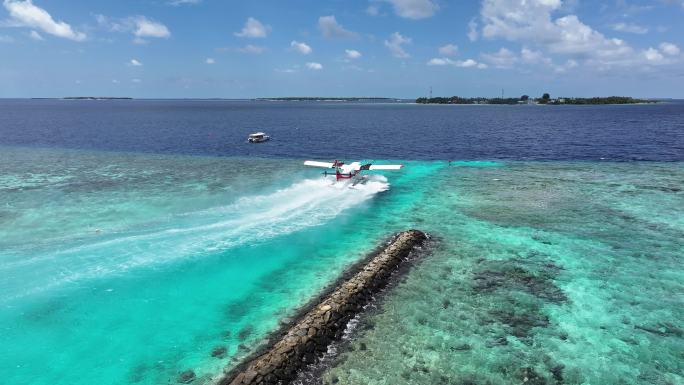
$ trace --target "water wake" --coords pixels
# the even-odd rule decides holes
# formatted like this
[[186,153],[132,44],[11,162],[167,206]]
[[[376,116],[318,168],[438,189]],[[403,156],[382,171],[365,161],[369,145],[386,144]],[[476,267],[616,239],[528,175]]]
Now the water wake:
[[243,197],[229,205],[179,215],[154,228],[103,235],[99,241],[69,246],[62,249],[29,256],[18,261],[0,267],[0,274],[21,279],[29,284],[6,280],[0,286],[4,300],[14,299],[68,283],[122,274],[132,269],[161,266],[176,261],[191,258],[200,258],[209,254],[228,251],[232,248],[250,243],[257,243],[296,232],[305,228],[324,224],[344,211],[360,204],[390,187],[385,177],[375,175],[370,177],[366,183],[352,186],[347,183],[334,183],[326,179],[307,179],[269,194]]

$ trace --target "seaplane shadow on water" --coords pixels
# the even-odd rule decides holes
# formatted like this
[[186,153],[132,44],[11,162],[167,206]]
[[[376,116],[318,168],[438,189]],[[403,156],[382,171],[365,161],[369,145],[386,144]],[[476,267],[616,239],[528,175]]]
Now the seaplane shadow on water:
[[304,165],[312,167],[316,167],[330,169],[335,169],[334,173],[327,170],[323,173],[324,176],[333,175],[335,176],[335,181],[340,182],[345,181],[350,182],[350,187],[366,183],[368,180],[368,175],[363,175],[362,171],[393,170],[399,170],[403,168],[403,165],[377,165],[369,163],[363,164],[360,162],[354,162],[347,164],[341,161],[336,160],[332,162],[326,162],[307,160]]

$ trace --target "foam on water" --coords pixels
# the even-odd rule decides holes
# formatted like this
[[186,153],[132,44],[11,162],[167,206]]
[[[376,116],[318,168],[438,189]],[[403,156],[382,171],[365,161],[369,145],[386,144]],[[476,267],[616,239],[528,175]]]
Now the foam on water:
[[405,225],[399,221],[387,225],[387,212],[400,213],[410,209],[421,190],[421,180],[436,168],[417,164],[413,172],[396,174],[391,187],[384,175],[374,175],[364,184],[352,186],[323,179],[316,170],[303,170],[300,161],[162,156],[46,150],[6,149],[0,154],[1,188],[4,206],[0,213],[0,303],[0,375],[7,384],[154,384],[174,382],[183,370],[193,369],[201,383],[210,381],[258,346],[264,336],[340,274],[348,266],[376,246],[392,231]]
[[294,183],[289,187],[267,194],[239,198],[232,204],[176,215],[159,227],[131,230],[121,230],[113,234],[102,234],[103,240],[73,245],[51,245],[58,250],[41,250],[40,255],[16,257],[11,262],[0,265],[0,274],[17,279],[3,280],[1,301],[13,300],[66,283],[73,283],[88,279],[95,279],[114,274],[122,274],[131,269],[170,263],[180,259],[199,258],[208,254],[221,252],[246,243],[257,244],[271,238],[287,235],[307,227],[321,225],[348,209],[389,188],[386,178],[380,175],[371,177],[366,183],[352,186],[348,183],[336,183],[323,179],[308,179]]

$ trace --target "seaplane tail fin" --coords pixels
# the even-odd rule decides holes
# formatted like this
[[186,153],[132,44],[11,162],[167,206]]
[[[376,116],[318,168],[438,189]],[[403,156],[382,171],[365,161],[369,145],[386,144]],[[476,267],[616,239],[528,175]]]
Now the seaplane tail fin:
[[330,168],[334,168],[335,164],[331,162],[322,162],[308,160],[304,162],[304,165],[313,167]]
[[402,166],[404,165],[370,165],[369,170],[399,170],[404,167]]

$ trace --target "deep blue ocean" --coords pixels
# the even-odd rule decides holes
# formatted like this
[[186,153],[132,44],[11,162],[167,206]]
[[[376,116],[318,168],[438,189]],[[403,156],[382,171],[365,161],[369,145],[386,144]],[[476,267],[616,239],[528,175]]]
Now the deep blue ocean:
[[[2,100],[0,104],[0,145],[221,156],[357,158],[436,160],[483,159],[519,160],[602,160],[625,161],[633,160],[674,161],[684,159],[684,101],[649,105],[569,106],[478,106],[421,105],[401,103],[358,103],[136,100],[108,101],[42,100]],[[265,131],[276,139],[262,146],[244,146],[246,135],[256,131]]]
[[[335,344],[319,366],[300,376],[299,384],[642,385],[684,385],[684,102],[614,106],[462,106],[380,103],[162,100],[0,100],[0,383],[10,385],[152,385],[181,383],[181,373],[193,371],[193,385],[210,385],[260,347],[269,335],[351,266],[399,231],[416,227],[432,237],[411,269],[358,318],[342,342]],[[322,176],[319,169],[305,169],[302,162],[306,159],[403,163],[403,170],[370,174],[368,182],[351,188]],[[274,139],[258,145],[246,143],[247,134],[263,130]]]

